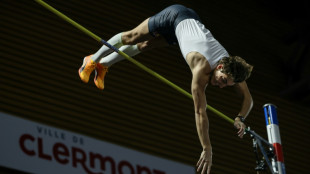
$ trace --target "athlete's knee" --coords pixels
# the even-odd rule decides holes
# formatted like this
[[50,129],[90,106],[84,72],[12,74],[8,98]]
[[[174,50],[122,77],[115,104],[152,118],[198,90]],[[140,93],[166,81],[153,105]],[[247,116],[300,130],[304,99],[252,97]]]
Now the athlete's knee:
[[126,31],[128,32],[123,32],[122,35],[122,43],[125,45],[132,45],[136,44],[141,36],[142,35],[137,32],[133,31]]
[[137,44],[137,46],[140,51],[144,51],[150,48],[150,46],[149,41],[143,41],[145,42],[141,42]]

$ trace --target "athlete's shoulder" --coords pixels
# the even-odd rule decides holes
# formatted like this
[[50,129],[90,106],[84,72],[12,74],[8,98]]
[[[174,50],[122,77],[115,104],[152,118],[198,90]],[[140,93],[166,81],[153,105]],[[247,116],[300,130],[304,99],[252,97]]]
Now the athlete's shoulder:
[[201,76],[211,74],[212,70],[210,65],[208,61],[203,55],[198,52],[190,52],[187,56],[186,60],[193,74],[193,75],[197,75]]

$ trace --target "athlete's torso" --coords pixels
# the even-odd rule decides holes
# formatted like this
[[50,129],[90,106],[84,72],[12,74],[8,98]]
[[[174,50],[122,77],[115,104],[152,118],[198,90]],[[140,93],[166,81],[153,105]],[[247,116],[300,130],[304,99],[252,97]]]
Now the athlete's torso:
[[166,8],[160,12],[150,18],[148,24],[150,34],[154,36],[158,34],[162,35],[166,39],[169,44],[179,44],[182,53],[184,58],[186,58],[187,54],[194,51],[199,53],[205,57],[209,63],[212,69],[214,69],[218,61],[224,57],[228,57],[229,56],[227,52],[223,46],[215,39],[211,33],[201,22],[199,17],[193,10],[181,5],[173,5]]
[[216,40],[208,29],[206,29],[204,25],[198,21],[193,19],[186,19],[181,22],[180,22],[176,28],[175,32],[183,57],[186,58],[189,53],[192,52],[197,52],[204,56],[208,61],[212,70],[216,67],[218,61],[224,57],[228,57],[229,55],[225,48]]

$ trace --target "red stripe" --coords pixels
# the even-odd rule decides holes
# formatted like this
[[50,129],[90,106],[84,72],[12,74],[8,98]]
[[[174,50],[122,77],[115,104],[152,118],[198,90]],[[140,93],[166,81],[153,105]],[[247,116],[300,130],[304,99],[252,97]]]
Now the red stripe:
[[284,162],[284,160],[282,148],[281,144],[277,143],[274,143],[273,145],[275,149],[275,152],[277,157],[277,161]]

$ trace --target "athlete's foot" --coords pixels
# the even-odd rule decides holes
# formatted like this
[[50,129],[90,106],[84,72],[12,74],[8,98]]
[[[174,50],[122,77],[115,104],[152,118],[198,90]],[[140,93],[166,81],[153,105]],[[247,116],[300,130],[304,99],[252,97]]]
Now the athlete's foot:
[[78,72],[81,79],[84,83],[87,83],[89,80],[90,75],[95,68],[96,68],[96,62],[94,62],[91,58],[92,55],[91,55],[84,57],[83,63]]
[[97,63],[95,70],[95,75],[94,82],[97,88],[101,90],[105,89],[104,88],[104,78],[108,70],[108,67],[105,66],[100,64],[101,63]]

